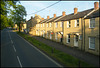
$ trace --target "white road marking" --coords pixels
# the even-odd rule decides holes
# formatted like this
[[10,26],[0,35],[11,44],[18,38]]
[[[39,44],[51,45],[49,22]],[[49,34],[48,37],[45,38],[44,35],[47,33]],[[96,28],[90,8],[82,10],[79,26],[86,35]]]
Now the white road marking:
[[12,43],[13,43],[12,39],[11,42]]
[[64,67],[52,59],[44,53],[34,46],[27,41],[19,35],[17,33],[18,36],[24,40],[30,45],[42,54],[47,58],[60,67]]
[[18,56],[17,57],[18,61],[20,65],[21,68],[22,66],[22,65]]
[[16,50],[13,44],[14,51],[16,52]]

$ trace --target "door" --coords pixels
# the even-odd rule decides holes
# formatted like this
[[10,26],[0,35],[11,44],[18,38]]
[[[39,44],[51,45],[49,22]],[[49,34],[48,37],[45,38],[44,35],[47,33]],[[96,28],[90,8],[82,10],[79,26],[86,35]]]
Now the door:
[[78,47],[78,35],[74,35],[74,46]]
[[50,39],[52,39],[52,34],[50,32]]

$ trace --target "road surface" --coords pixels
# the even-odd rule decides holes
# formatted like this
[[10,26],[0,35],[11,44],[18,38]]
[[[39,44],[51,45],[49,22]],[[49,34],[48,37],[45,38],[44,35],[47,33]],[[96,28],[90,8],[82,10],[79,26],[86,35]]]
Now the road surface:
[[7,29],[5,29],[1,31],[1,67],[62,67],[60,64],[53,60],[38,49],[32,45],[28,42],[23,39],[23,38],[16,34],[16,32],[12,32],[14,31]]

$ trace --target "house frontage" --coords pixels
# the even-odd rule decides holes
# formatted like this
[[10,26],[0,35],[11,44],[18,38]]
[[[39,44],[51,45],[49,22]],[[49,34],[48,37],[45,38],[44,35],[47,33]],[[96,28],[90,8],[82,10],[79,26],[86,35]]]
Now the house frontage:
[[[73,13],[71,14],[66,15],[64,11],[63,10],[62,15],[57,17],[56,14],[51,18],[50,19],[48,15],[47,18],[48,19],[40,18],[39,18],[35,20],[35,16],[32,20],[30,19],[27,23],[27,29],[29,29],[29,33],[34,35],[37,36],[41,36],[47,39],[54,40],[52,41],[60,42],[66,45],[67,46],[74,47],[78,49],[82,50],[86,52],[93,53],[91,54],[99,55],[99,37],[100,39],[99,30],[100,25],[99,18],[100,18],[99,13],[99,3],[97,2],[94,3],[94,8],[93,8],[79,12],[78,13],[78,8],[74,8],[73,11]],[[37,23],[37,20],[41,20],[39,21]],[[35,24],[32,24],[33,23]]]

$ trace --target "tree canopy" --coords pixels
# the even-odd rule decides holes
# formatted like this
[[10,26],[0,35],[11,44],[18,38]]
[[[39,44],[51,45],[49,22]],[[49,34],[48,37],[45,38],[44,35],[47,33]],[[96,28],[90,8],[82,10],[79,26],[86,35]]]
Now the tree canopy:
[[[26,16],[26,11],[24,7],[24,6],[17,4],[15,3],[19,2],[19,0],[15,1],[14,0],[10,1],[6,1],[2,0],[0,1],[1,7],[0,15],[1,17],[0,16],[1,24],[1,29],[5,28],[6,27],[13,27],[14,25],[14,23],[20,23],[21,21],[25,21],[24,17]],[[12,7],[12,8],[11,9],[11,7]]]

